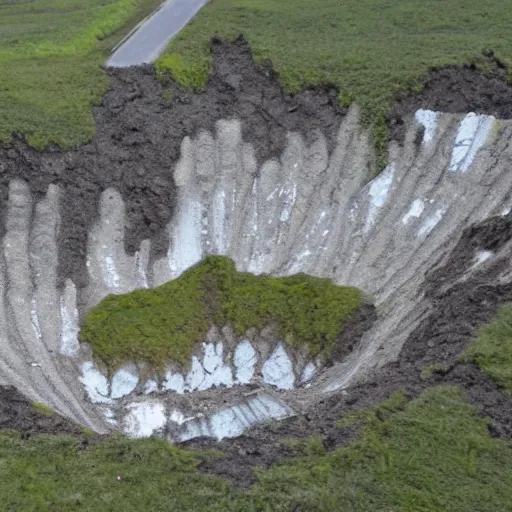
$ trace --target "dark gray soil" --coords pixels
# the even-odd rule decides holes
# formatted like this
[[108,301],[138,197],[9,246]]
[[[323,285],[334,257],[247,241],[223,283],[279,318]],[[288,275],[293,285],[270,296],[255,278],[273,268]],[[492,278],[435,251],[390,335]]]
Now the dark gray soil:
[[11,429],[19,431],[25,436],[33,434],[56,434],[83,435],[83,429],[71,421],[57,414],[46,414],[41,412],[34,408],[31,402],[12,386],[0,386],[0,429]]
[[351,353],[353,349],[359,342],[366,331],[370,328],[377,318],[376,307],[372,304],[368,303],[364,303],[353,316],[343,324],[343,328],[334,346],[329,358],[332,363],[342,361],[347,355]]
[[[99,194],[111,185],[121,191],[126,204],[127,219],[126,248],[130,253],[135,252],[143,239],[152,238],[153,257],[160,257],[166,252],[168,243],[165,227],[171,218],[175,197],[172,171],[180,155],[180,147],[184,136],[192,136],[202,129],[213,130],[218,119],[238,118],[242,123],[244,140],[253,144],[260,160],[279,155],[284,148],[286,133],[291,130],[302,132],[306,138],[316,129],[321,129],[332,145],[344,112],[337,102],[337,91],[327,88],[318,88],[304,91],[292,98],[283,92],[272,70],[267,66],[257,66],[252,59],[248,46],[242,38],[232,44],[212,43],[214,66],[205,91],[200,93],[184,92],[170,81],[158,81],[151,66],[127,69],[108,69],[112,87],[94,111],[98,134],[92,142],[73,151],[52,150],[41,153],[29,148],[22,140],[15,140],[11,145],[0,148],[0,205],[5,205],[8,182],[15,177],[26,180],[35,194],[44,194],[51,182],[62,186],[59,267],[60,279],[71,277],[79,288],[88,283],[85,263],[87,236],[91,225],[97,217]],[[161,98],[164,91],[173,100],[168,104]]]
[[406,120],[412,116],[418,108],[423,108],[441,112],[465,114],[469,112],[492,115],[499,119],[512,119],[512,84],[506,82],[506,72],[502,64],[489,55],[490,60],[494,65],[494,71],[485,73],[477,71],[473,66],[450,66],[437,70],[432,71],[423,85],[423,91],[418,94],[405,93],[398,95],[387,117],[391,140],[404,141]]
[[[357,433],[356,427],[338,428],[335,423],[349,412],[375,406],[399,389],[404,389],[409,396],[414,397],[427,388],[442,384],[456,385],[462,388],[468,399],[480,414],[489,418],[489,431],[492,436],[512,439],[512,397],[505,394],[473,364],[460,362],[458,358],[474,337],[477,328],[491,319],[501,304],[512,301],[512,285],[498,285],[496,277],[501,265],[499,261],[490,269],[461,284],[456,283],[477,248],[498,251],[512,236],[512,216],[504,217],[494,218],[466,229],[445,265],[429,274],[425,291],[432,304],[431,313],[408,338],[397,361],[384,367],[363,383],[322,398],[304,414],[246,432],[242,437],[217,443],[205,439],[188,442],[188,446],[215,446],[226,454],[222,458],[205,461],[200,468],[205,472],[231,478],[237,485],[246,486],[255,482],[254,466],[269,467],[289,456],[293,450],[283,444],[283,440],[321,436],[326,449],[331,450],[350,441]],[[443,370],[426,379],[421,372],[433,363],[443,365]]]

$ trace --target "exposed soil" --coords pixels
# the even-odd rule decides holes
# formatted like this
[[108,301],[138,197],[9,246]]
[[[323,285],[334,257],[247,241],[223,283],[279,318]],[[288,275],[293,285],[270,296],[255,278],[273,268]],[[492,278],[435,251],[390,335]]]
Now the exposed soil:
[[377,317],[375,306],[369,303],[364,303],[351,318],[343,324],[343,328],[330,355],[330,361],[335,362],[342,361],[347,355],[351,353],[354,347],[361,339],[363,335],[372,325],[375,321]]
[[37,410],[30,401],[12,386],[0,386],[0,429],[12,429],[22,432],[25,437],[34,434],[56,434],[83,435],[83,429],[68,419],[56,414],[46,414]]
[[[331,150],[345,109],[337,103],[337,92],[334,88],[321,87],[306,90],[292,97],[284,93],[270,64],[256,65],[243,38],[233,43],[212,41],[213,67],[206,89],[199,93],[184,92],[171,80],[157,80],[152,66],[124,69],[108,69],[112,87],[93,111],[98,133],[92,142],[73,151],[62,151],[56,148],[41,152],[35,151],[18,138],[10,144],[0,147],[0,215],[7,197],[7,183],[14,178],[25,179],[36,196],[44,194],[50,183],[59,183],[62,189],[59,264],[59,278],[71,277],[78,287],[86,286],[88,278],[85,263],[88,231],[97,217],[100,192],[112,185],[119,189],[126,203],[127,227],[125,243],[128,253],[135,252],[144,238],[151,238],[154,258],[162,256],[168,247],[166,226],[172,215],[175,198],[172,170],[179,157],[182,140],[187,135],[192,136],[202,129],[214,130],[216,120],[236,118],[242,122],[244,140],[253,144],[259,161],[279,155],[285,145],[287,131],[300,131],[307,138],[318,128],[326,135]],[[419,95],[404,94],[398,97],[388,117],[391,138],[402,141],[404,134],[404,120],[420,107],[449,112],[481,112],[504,118],[512,118],[512,86],[504,81],[505,72],[497,61],[495,73],[482,73],[468,67],[449,67],[432,72]],[[0,237],[4,228],[0,224]]]
[[[512,238],[512,216],[493,218],[465,230],[458,244],[449,257],[446,264],[430,273],[427,280],[425,293],[432,303],[432,312],[408,338],[398,360],[384,367],[363,383],[322,398],[303,414],[283,421],[248,431],[244,436],[218,443],[205,439],[188,442],[188,446],[214,446],[225,453],[224,457],[204,462],[201,467],[203,471],[232,479],[237,485],[247,486],[255,482],[254,466],[269,467],[289,456],[293,451],[282,442],[287,439],[304,438],[317,435],[322,437],[326,449],[331,450],[350,441],[357,433],[357,427],[339,428],[335,423],[348,412],[376,406],[398,389],[403,389],[413,398],[426,388],[442,384],[459,385],[478,412],[490,419],[489,427],[490,435],[512,439],[512,397],[505,394],[473,364],[459,362],[459,356],[474,336],[477,329],[492,318],[501,304],[512,300],[512,284],[498,285],[496,276],[500,268],[500,262],[469,280],[457,283],[476,247],[496,251]],[[443,365],[444,369],[428,378],[422,377],[422,371],[432,363]]]
[[420,94],[405,93],[398,95],[387,117],[391,140],[402,142],[405,136],[406,119],[413,115],[417,109],[422,108],[441,112],[465,114],[469,112],[492,115],[499,119],[512,119],[512,84],[506,81],[506,72],[502,64],[489,55],[495,69],[491,72],[479,72],[472,66],[448,66],[431,72],[424,84],[423,89]]
[[[180,147],[184,137],[193,135],[202,129],[213,130],[218,119],[238,118],[242,123],[244,140],[253,144],[259,161],[279,155],[285,147],[287,131],[302,132],[306,138],[316,129],[321,129],[332,146],[345,110],[337,104],[337,93],[334,89],[322,88],[307,90],[293,97],[286,95],[282,90],[275,75],[268,66],[257,66],[252,59],[248,46],[242,38],[232,44],[213,42],[212,47],[214,66],[205,91],[197,94],[185,92],[172,83],[157,80],[152,66],[107,70],[112,81],[110,90],[94,110],[97,134],[92,142],[73,151],[52,150],[41,153],[29,148],[22,140],[15,140],[11,145],[0,148],[0,187],[2,191],[1,204],[5,206],[8,182],[14,178],[26,179],[35,195],[44,194],[51,182],[62,186],[59,264],[60,279],[71,277],[79,288],[88,282],[85,261],[88,231],[97,217],[99,196],[104,189],[113,186],[120,190],[126,203],[127,225],[125,245],[130,254],[135,252],[143,239],[152,238],[153,257],[161,257],[169,245],[165,227],[171,218],[175,197],[172,170],[180,155]],[[161,98],[164,91],[172,100],[168,104]]]

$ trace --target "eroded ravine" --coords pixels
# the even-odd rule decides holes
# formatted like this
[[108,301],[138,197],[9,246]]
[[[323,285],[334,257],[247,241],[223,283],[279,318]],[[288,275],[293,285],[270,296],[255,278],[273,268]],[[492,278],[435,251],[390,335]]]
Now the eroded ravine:
[[[102,431],[113,424],[132,435],[150,435],[156,428],[172,439],[185,440],[199,435],[228,436],[262,420],[292,414],[311,398],[353,383],[397,357],[407,337],[429,313],[432,303],[424,297],[425,276],[455,247],[463,228],[492,216],[508,214],[512,205],[512,176],[510,172],[512,123],[488,116],[444,114],[421,110],[408,123],[404,144],[391,143],[389,165],[375,180],[367,181],[374,157],[369,135],[360,125],[357,107],[346,114],[335,137],[328,137],[319,127],[286,133],[283,152],[277,157],[260,159],[253,143],[244,140],[244,126],[236,119],[218,119],[213,130],[201,129],[182,139],[179,160],[167,169],[165,190],[173,189],[174,212],[166,229],[169,242],[165,255],[152,249],[153,239],[142,240],[132,255],[126,252],[125,235],[131,219],[122,190],[108,186],[100,195],[96,219],[88,229],[86,255],[75,254],[75,261],[85,256],[87,278],[73,279],[73,272],[63,276],[60,270],[62,203],[68,190],[55,180],[42,197],[34,194],[24,179],[12,179],[8,186],[1,257],[0,348],[0,374],[2,383],[13,384],[32,399],[43,402],[83,424]],[[244,341],[218,328],[195,353],[195,374],[178,376],[175,368],[164,381],[158,381],[136,361],[109,378],[92,360],[90,351],[77,343],[79,317],[109,293],[125,293],[140,287],[152,287],[174,278],[209,253],[231,256],[238,269],[281,276],[301,272],[333,279],[338,284],[357,286],[374,296],[379,318],[347,358],[302,387],[300,378],[310,361],[303,360],[278,377],[256,382],[260,389],[247,388],[248,381],[229,388],[230,379],[239,381],[234,355]],[[474,246],[460,277],[465,280],[485,267],[508,258],[508,254]],[[272,358],[282,360],[288,369],[293,358],[276,339],[263,351],[255,338],[251,345],[260,369]],[[223,388],[192,383],[207,367],[209,375],[233,375],[211,383]],[[171,197],[166,193],[152,206],[157,209]]]

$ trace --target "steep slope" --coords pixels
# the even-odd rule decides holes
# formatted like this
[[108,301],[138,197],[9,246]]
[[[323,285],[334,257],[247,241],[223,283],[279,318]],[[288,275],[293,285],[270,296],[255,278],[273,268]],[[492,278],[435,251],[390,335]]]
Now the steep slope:
[[[87,235],[87,286],[78,285],[68,278],[59,286],[58,274],[60,210],[59,201],[66,192],[54,183],[43,197],[34,197],[24,180],[12,180],[9,185],[2,259],[2,382],[13,384],[33,399],[45,403],[84,424],[100,430],[107,425],[104,414],[133,435],[148,434],[158,427],[174,432],[178,425],[181,439],[204,433],[219,437],[238,434],[242,428],[264,418],[289,414],[311,395],[349,385],[397,356],[408,335],[429,312],[430,302],[424,298],[425,273],[451,251],[464,227],[494,215],[507,214],[511,205],[512,176],[508,173],[512,125],[488,116],[443,114],[420,110],[409,122],[404,145],[390,144],[390,164],[377,178],[367,182],[372,153],[368,135],[359,125],[357,109],[352,109],[343,120],[330,152],[325,135],[317,128],[306,137],[296,131],[287,133],[285,150],[279,157],[258,163],[252,145],[243,140],[240,121],[218,120],[215,132],[203,130],[183,140],[180,159],[167,177],[176,187],[176,210],[167,228],[170,243],[165,257],[152,257],[151,240],[145,240],[133,256],[125,252],[126,207],[122,194],[110,187],[100,195],[99,216]],[[309,388],[279,392],[267,390],[260,395],[244,397],[242,390],[204,390],[207,399],[199,408],[195,393],[166,392],[151,384],[149,399],[143,392],[148,379],[134,367],[109,379],[91,364],[89,351],[77,343],[79,316],[109,293],[124,293],[139,287],[150,287],[175,278],[208,253],[229,255],[241,270],[285,276],[299,271],[333,279],[336,283],[356,286],[374,295],[379,314],[377,322],[343,363],[330,369]],[[461,280],[508,255],[477,246],[463,268]],[[264,405],[249,404],[249,420],[242,404],[263,399]],[[198,368],[205,363],[206,354],[198,353]],[[200,413],[203,419],[183,421]],[[86,383],[88,398],[77,378]],[[121,390],[113,392],[116,383],[122,382]],[[96,408],[88,400],[104,402]]]

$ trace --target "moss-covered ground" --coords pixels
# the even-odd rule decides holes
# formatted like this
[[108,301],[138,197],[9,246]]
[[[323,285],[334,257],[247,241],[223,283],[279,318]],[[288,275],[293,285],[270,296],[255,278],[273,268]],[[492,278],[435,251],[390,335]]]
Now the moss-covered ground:
[[13,133],[22,134],[32,146],[40,148],[52,143],[71,148],[94,137],[95,127],[90,105],[98,102],[108,87],[108,78],[101,67],[113,46],[127,31],[159,4],[158,0],[8,0],[0,3],[0,142],[9,140]]
[[463,357],[465,359],[473,362],[479,366],[481,370],[490,377],[508,393],[512,395],[512,305],[509,304],[502,307],[492,321],[480,329],[475,340],[468,348]]
[[352,511],[436,512],[443,511],[472,512],[500,512],[512,509],[512,444],[507,441],[490,438],[486,420],[477,416],[455,388],[435,388],[410,401],[399,394],[375,409],[360,415],[355,419],[362,425],[359,436],[346,446],[327,453],[317,439],[296,443],[296,455],[270,470],[258,470],[256,484],[248,489],[236,489],[226,480],[198,473],[197,464],[203,457],[222,456],[214,453],[188,451],[156,439],[130,441],[120,437],[90,440],[88,444],[77,438],[46,436],[36,436],[23,440],[15,433],[0,430],[0,509],[6,511],[131,511],[150,510],[154,512],[175,510],[200,512],[233,511],[299,511],[303,512]]
[[482,68],[488,66],[482,52],[489,48],[508,66],[512,66],[512,47],[509,34],[512,23],[512,11],[507,3],[500,0],[479,1],[437,0],[426,2],[422,0],[299,0],[287,1],[265,0],[211,0],[193,21],[172,41],[167,53],[158,61],[160,71],[170,70],[175,78],[187,87],[196,89],[204,86],[211,64],[209,45],[212,36],[231,41],[241,33],[247,39],[257,62],[270,59],[286,91],[293,93],[305,87],[320,84],[331,84],[339,88],[339,100],[345,105],[355,101],[363,107],[363,121],[373,129],[381,166],[386,158],[387,130],[384,118],[397,91],[418,90],[429,69],[450,64],[474,63]]
[[80,339],[91,344],[95,355],[112,368],[128,361],[146,361],[159,368],[171,360],[187,365],[196,342],[203,341],[211,324],[221,327],[230,324],[237,335],[243,336],[249,328],[272,327],[276,336],[295,348],[304,347],[313,355],[328,356],[343,328],[344,323],[362,304],[362,292],[356,288],[335,286],[330,280],[299,274],[294,276],[278,278],[238,272],[232,260],[222,256],[208,256],[200,263],[187,271],[177,279],[150,290],[139,290],[123,295],[110,295],[89,312],[81,327]]

